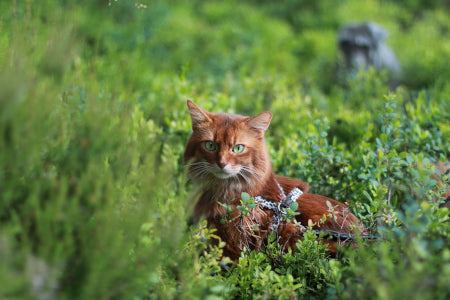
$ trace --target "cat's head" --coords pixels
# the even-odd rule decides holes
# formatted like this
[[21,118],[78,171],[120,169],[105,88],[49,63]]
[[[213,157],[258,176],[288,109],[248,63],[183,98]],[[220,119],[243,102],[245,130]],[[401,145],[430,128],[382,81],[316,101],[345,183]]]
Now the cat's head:
[[202,184],[207,188],[223,187],[228,184],[230,188],[244,191],[249,188],[256,188],[264,184],[265,180],[271,173],[271,164],[264,138],[264,134],[270,123],[272,116],[272,112],[266,111],[252,117],[222,113],[213,113],[205,111],[188,99],[187,104],[191,116],[193,133],[188,140],[184,154],[184,161],[188,169],[188,175],[194,182]]

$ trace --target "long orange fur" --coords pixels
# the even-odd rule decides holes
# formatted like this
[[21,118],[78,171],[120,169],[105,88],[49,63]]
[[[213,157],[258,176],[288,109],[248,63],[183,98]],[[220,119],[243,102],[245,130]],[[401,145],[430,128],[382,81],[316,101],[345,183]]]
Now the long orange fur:
[[[239,258],[243,247],[259,251],[269,234],[273,211],[259,207],[251,209],[249,216],[242,216],[237,208],[240,203],[242,191],[253,197],[259,196],[278,203],[283,199],[278,183],[287,194],[296,186],[305,193],[298,198],[298,206],[296,220],[303,225],[313,222],[316,228],[338,231],[344,233],[352,233],[356,231],[367,233],[366,229],[354,215],[342,203],[323,196],[307,193],[309,186],[303,181],[276,175],[272,171],[272,167],[264,136],[272,117],[272,113],[267,111],[252,117],[231,114],[207,112],[188,99],[187,104],[191,116],[193,132],[187,142],[184,154],[184,162],[187,166],[189,178],[200,187],[200,196],[194,208],[195,219],[206,218],[209,226],[215,227],[220,238],[227,243],[223,254],[235,260]],[[293,248],[304,231],[292,222],[282,222],[278,229],[278,242],[287,248]],[[330,252],[335,253],[338,246],[336,241],[323,239],[323,242],[330,245]],[[217,202],[230,204],[232,213],[225,220],[224,215],[228,212]],[[335,217],[323,219],[323,215],[330,215],[330,210],[327,201],[336,209],[332,210]],[[237,145],[243,145],[243,152],[234,151]],[[215,150],[208,149],[206,143]]]

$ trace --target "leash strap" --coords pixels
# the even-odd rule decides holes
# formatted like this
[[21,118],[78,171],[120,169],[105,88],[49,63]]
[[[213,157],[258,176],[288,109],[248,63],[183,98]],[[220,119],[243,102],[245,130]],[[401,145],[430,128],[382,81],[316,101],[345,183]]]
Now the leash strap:
[[295,188],[286,196],[284,192],[280,185],[277,183],[280,189],[281,193],[285,200],[279,202],[275,202],[265,199],[260,196],[255,197],[255,203],[263,207],[264,208],[269,209],[273,211],[273,220],[270,226],[271,231],[277,232],[280,224],[283,218],[284,210],[290,208],[291,204],[297,200],[303,193],[299,188]]
[[[284,210],[290,208],[291,204],[297,200],[303,193],[300,189],[296,187],[287,195],[285,193],[278,181],[277,184],[280,190],[280,194],[284,200],[277,202],[272,201],[264,198],[260,196],[255,196],[255,203],[259,205],[264,208],[269,209],[273,211],[273,220],[270,226],[270,230],[273,232],[277,232],[280,225],[283,219]],[[324,229],[312,229],[317,232],[323,232],[332,237],[338,239],[353,240],[359,237],[363,239],[375,239],[379,236],[368,234],[359,235],[348,233],[342,233],[337,231]]]

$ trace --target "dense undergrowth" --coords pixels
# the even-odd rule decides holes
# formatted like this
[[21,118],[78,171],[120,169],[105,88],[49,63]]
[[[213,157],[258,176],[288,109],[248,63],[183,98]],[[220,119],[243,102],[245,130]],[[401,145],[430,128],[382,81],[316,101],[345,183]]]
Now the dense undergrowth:
[[[368,299],[448,299],[450,295],[450,238],[448,209],[439,208],[441,191],[448,186],[448,174],[437,174],[444,185],[431,178],[435,162],[445,162],[450,156],[450,27],[449,8],[445,1],[278,1],[69,1],[1,1],[0,10],[0,299],[307,299],[311,298]],[[267,136],[275,172],[307,181],[314,192],[349,203],[351,209],[380,239],[353,249],[344,249],[338,259],[328,258],[314,231],[308,232],[295,251],[281,255],[273,243],[262,253],[244,253],[237,265],[222,259],[220,246],[210,246],[207,239],[215,239],[214,232],[202,222],[191,226],[188,222],[195,194],[184,173],[181,157],[191,126],[185,102],[188,97],[208,110],[252,115],[269,109],[275,114]],[[404,81],[394,92],[388,89],[383,75],[371,70],[363,71],[343,85],[334,71],[340,58],[336,46],[337,27],[348,21],[369,19],[384,25],[391,33],[388,41],[403,65]]]

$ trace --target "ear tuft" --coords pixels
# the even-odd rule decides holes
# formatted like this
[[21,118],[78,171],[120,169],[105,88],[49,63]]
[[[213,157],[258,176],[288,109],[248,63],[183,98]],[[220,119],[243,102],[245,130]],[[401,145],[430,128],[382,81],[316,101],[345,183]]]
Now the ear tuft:
[[202,109],[198,106],[192,101],[188,99],[187,102],[188,109],[191,116],[192,124],[192,128],[200,126],[201,123],[203,123],[211,121],[210,117],[208,116],[208,112]]
[[255,129],[259,131],[265,132],[269,126],[272,118],[272,112],[268,111],[266,111],[254,116],[249,118],[248,122],[247,120],[247,125],[251,128]]

